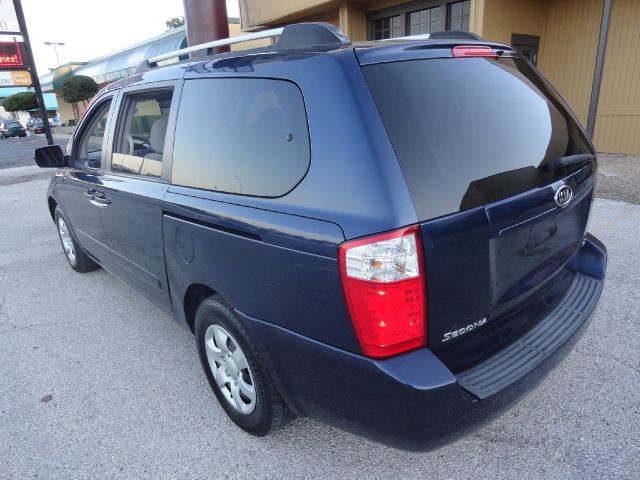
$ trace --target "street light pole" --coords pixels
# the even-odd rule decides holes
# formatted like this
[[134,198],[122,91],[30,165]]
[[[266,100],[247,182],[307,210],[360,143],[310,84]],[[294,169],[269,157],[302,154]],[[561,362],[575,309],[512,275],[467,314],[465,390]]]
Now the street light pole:
[[53,46],[53,47],[55,54],[58,68],[60,65],[59,57],[58,55],[57,46],[63,46],[66,44],[62,42],[44,42],[45,45],[49,46]]
[[32,83],[37,97],[46,138],[48,145],[54,145],[51,130],[46,112],[46,108],[42,91],[33,56],[25,19],[21,3],[21,0],[13,0],[16,16],[20,30],[20,34],[23,37],[26,57],[32,79]]

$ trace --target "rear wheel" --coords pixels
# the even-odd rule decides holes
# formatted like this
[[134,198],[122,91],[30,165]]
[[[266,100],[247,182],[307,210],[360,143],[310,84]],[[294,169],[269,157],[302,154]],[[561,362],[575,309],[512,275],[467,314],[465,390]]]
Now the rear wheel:
[[228,304],[218,296],[212,296],[203,302],[196,312],[195,325],[195,333],[200,359],[210,385],[220,404],[227,414],[240,428],[256,436],[263,436],[280,428],[285,422],[287,415],[287,407],[278,392],[255,346]]
[[88,272],[96,269],[100,266],[93,260],[80,248],[72,234],[67,223],[60,210],[56,207],[55,214],[55,220],[64,253],[72,269],[80,273]]

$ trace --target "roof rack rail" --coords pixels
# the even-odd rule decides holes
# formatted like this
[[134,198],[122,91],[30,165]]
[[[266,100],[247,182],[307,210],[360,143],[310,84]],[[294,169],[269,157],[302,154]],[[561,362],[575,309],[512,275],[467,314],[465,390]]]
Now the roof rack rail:
[[278,49],[294,49],[306,47],[337,44],[350,42],[346,36],[332,24],[321,22],[308,22],[288,25],[283,27],[265,30],[217,40],[188,47],[156,56],[147,60],[148,66],[153,67],[162,61],[182,56],[193,52],[266,38],[280,37],[276,44]]
[[196,45],[152,57],[147,60],[150,66],[156,66],[159,62],[195,52],[222,46],[226,46],[255,40],[280,36],[284,30],[284,28],[280,28],[270,29],[232,37],[223,39],[216,40]]

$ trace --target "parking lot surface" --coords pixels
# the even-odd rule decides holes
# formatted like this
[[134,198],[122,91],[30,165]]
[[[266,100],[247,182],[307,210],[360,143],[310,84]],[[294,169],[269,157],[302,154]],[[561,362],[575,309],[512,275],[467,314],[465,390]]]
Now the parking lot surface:
[[[34,149],[47,145],[46,139],[44,134],[33,134],[29,132],[27,137],[20,138],[16,137],[0,140],[0,169],[23,166],[29,166],[34,165]],[[53,139],[55,143],[61,145],[64,151],[70,135],[64,135],[54,134]]]
[[594,478],[640,479],[640,265],[637,254],[640,231],[640,205],[598,198],[593,207],[590,228],[609,248],[610,259],[605,289],[593,323],[574,351],[537,389],[497,420],[472,434],[437,451],[408,454],[306,419],[296,420],[274,436],[258,439],[241,432],[224,415],[202,374],[192,334],[103,270],[82,275],[71,271],[64,256],[44,198],[48,181],[34,176],[34,168],[0,171],[0,479],[49,478],[470,478]]

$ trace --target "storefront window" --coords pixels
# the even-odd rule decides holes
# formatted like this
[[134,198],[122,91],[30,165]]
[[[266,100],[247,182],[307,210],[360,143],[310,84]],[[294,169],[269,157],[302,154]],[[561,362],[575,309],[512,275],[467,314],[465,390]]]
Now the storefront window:
[[426,34],[439,29],[440,25],[440,16],[441,7],[437,6],[409,13],[408,16],[408,21],[409,25],[408,34],[411,35]]
[[460,30],[469,31],[470,11],[471,1],[469,0],[451,2],[441,1],[416,1],[370,13],[368,17],[368,39],[377,40],[407,36],[426,34],[446,30]]
[[465,0],[447,4],[447,30],[454,30],[469,31],[470,9],[471,0]]
[[402,36],[401,27],[401,15],[393,16],[380,18],[373,21],[373,39],[378,40]]

